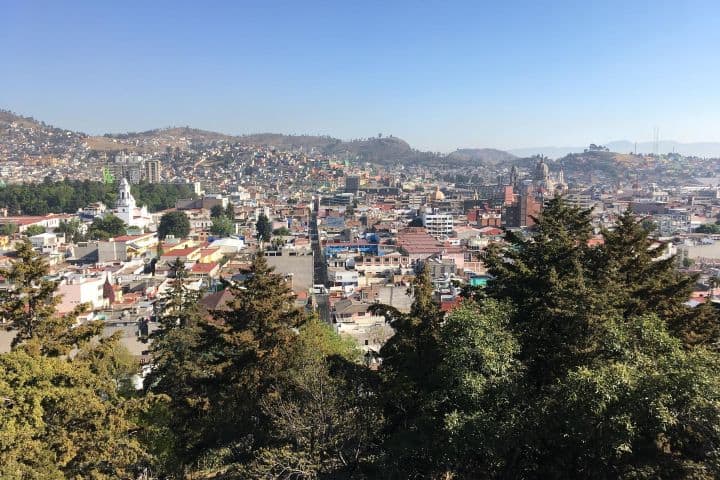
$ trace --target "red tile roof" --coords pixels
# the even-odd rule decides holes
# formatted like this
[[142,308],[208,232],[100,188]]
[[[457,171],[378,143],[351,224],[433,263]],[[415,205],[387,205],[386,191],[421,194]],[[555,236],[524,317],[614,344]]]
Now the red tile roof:
[[194,264],[190,269],[192,273],[209,273],[215,269],[219,265],[215,261],[210,263],[198,263]]

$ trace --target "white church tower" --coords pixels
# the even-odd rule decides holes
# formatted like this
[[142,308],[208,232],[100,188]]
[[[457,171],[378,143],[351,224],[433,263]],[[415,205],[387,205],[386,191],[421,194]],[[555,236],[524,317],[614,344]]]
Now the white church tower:
[[131,189],[127,179],[123,177],[120,181],[119,185],[118,198],[115,207],[115,215],[122,219],[125,224],[131,227],[145,228],[152,222],[145,206],[138,208],[136,201],[131,193]]

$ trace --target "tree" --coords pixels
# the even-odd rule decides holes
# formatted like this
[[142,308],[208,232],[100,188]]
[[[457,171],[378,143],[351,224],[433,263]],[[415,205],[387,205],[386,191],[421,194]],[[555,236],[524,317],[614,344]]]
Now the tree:
[[258,218],[256,225],[256,233],[258,240],[266,242],[270,241],[272,234],[272,227],[267,216],[263,213],[261,213]]
[[377,375],[359,364],[360,353],[353,341],[343,340],[326,325],[314,317],[300,329],[297,340],[290,350],[288,368],[277,377],[270,391],[261,402],[261,407],[270,420],[270,427],[273,438],[272,445],[256,452],[252,460],[237,469],[243,478],[258,478],[269,475],[278,478],[290,478],[289,472],[283,468],[289,465],[297,472],[293,478],[347,478],[369,471],[371,458],[377,454],[381,420],[378,398],[373,392],[377,391]]
[[225,217],[226,215],[229,219],[234,221],[235,217],[235,206],[230,202],[229,201],[225,211]]
[[158,366],[148,387],[151,392],[166,393],[172,399],[166,407],[160,406],[151,419],[155,432],[151,442],[166,446],[156,453],[167,460],[166,469],[182,472],[197,469],[199,464],[228,465],[249,462],[260,449],[271,447],[273,437],[269,413],[263,410],[263,404],[277,387],[279,378],[288,370],[292,357],[291,353],[298,336],[296,329],[304,323],[304,314],[295,307],[288,286],[280,275],[274,273],[261,255],[254,259],[249,276],[242,286],[228,286],[231,300],[227,305],[228,310],[211,312],[215,320],[208,322],[201,317],[185,326],[175,327],[176,321],[168,317],[169,330],[163,329],[155,354]]
[[156,404],[147,415],[146,423],[150,425],[144,441],[156,458],[159,471],[171,474],[182,474],[204,449],[205,445],[202,435],[207,419],[207,405],[210,390],[214,391],[211,347],[208,343],[210,330],[199,307],[201,293],[187,289],[188,275],[181,260],[176,260],[171,266],[172,285],[167,294],[161,301],[159,321],[161,327],[152,334],[151,353],[154,367],[145,380],[144,387],[146,392],[167,396],[168,401]]
[[46,228],[40,225],[30,225],[25,231],[25,235],[29,237],[32,236],[38,235],[46,232]]
[[459,478],[496,478],[500,470],[510,456],[517,440],[514,436],[517,426],[514,416],[517,412],[509,408],[517,401],[522,391],[519,387],[523,379],[523,366],[518,360],[519,348],[518,340],[509,327],[513,307],[487,298],[481,302],[467,301],[450,313],[441,330],[440,343],[443,358],[439,368],[443,382],[442,409],[437,412],[439,422],[444,423],[444,433],[447,437],[445,447],[449,469]]
[[0,235],[9,236],[11,236],[18,232],[18,227],[16,224],[12,223],[7,223],[0,226]]
[[226,237],[232,234],[234,229],[234,225],[232,221],[226,216],[223,215],[218,217],[213,218],[212,225],[210,231],[211,234],[222,237]]
[[110,372],[93,371],[95,363],[82,357],[72,361],[59,357],[34,356],[23,350],[0,355],[0,422],[3,426],[2,445],[0,452],[0,477],[7,480],[86,478],[105,480],[120,478],[135,478],[149,461],[137,438],[138,424],[133,421],[133,416],[141,408],[142,402],[122,399]]
[[215,204],[217,205],[213,205],[210,212],[211,218],[216,218],[220,217],[225,216],[225,211],[224,207],[220,204]]
[[[487,447],[501,447],[492,463],[483,458],[479,462],[491,478],[603,478],[616,477],[639,478],[675,477],[712,478],[718,475],[714,446],[720,432],[718,399],[719,378],[710,372],[717,368],[718,356],[699,345],[687,350],[668,330],[675,316],[684,314],[674,308],[674,292],[683,285],[684,279],[669,279],[668,299],[654,288],[666,271],[644,244],[647,234],[635,222],[621,221],[614,233],[623,238],[607,236],[605,249],[587,247],[590,226],[588,213],[571,207],[561,200],[551,200],[536,223],[537,231],[532,240],[520,240],[510,235],[511,249],[490,251],[487,261],[495,280],[490,283],[487,294],[514,307],[507,313],[507,330],[516,340],[521,376],[511,382],[503,396],[510,407],[501,419],[484,425],[481,418],[496,415],[483,408],[450,419],[477,419],[466,433],[481,439],[492,433],[480,430],[491,427],[500,440]],[[707,422],[702,428],[697,412],[707,407]],[[480,385],[488,382],[487,372],[473,383]],[[649,278],[631,280],[636,270]],[[677,389],[692,393],[682,396]]]
[[286,227],[283,227],[273,230],[272,234],[275,236],[288,236],[291,234],[290,230]]
[[[0,272],[10,283],[10,288],[0,293],[0,307],[3,315],[17,331],[12,352],[0,354],[0,423],[3,427],[0,437],[0,477],[4,479],[42,479],[93,478],[100,479],[135,478],[150,461],[137,438],[137,416],[155,399],[129,399],[123,396],[131,393],[130,377],[137,369],[137,365],[120,345],[116,336],[89,343],[102,330],[99,323],[75,325],[80,306],[73,314],[62,317],[54,313],[58,298],[53,296],[57,284],[46,279],[49,267],[25,240],[17,245],[17,258],[10,269]],[[71,349],[75,349],[74,355],[68,355]]]
[[164,240],[169,234],[177,238],[184,238],[188,236],[190,231],[190,222],[186,214],[181,211],[172,211],[162,215],[158,229],[158,235],[161,240]]
[[178,200],[195,198],[196,196],[191,185],[186,184],[164,183],[152,183],[143,182],[132,186],[132,192],[139,205],[146,205],[150,212],[155,212],[164,210],[174,208]]
[[169,276],[173,281],[167,293],[161,302],[161,312],[159,320],[162,327],[158,332],[159,336],[174,328],[179,327],[184,327],[196,321],[200,315],[198,302],[203,294],[199,291],[188,289],[188,272],[183,262],[178,257],[170,266]]
[[59,233],[64,234],[67,241],[74,242],[83,241],[82,224],[79,219],[75,218],[66,221],[64,220],[59,223],[58,227],[55,228],[55,233]]
[[49,268],[46,262],[32,247],[28,240],[16,244],[16,257],[10,269],[1,269],[0,273],[10,285],[8,289],[0,291],[0,314],[17,333],[12,342],[12,346],[16,348],[21,345],[29,351],[46,354],[57,355],[65,354],[72,348],[99,333],[101,327],[98,322],[92,322],[76,327],[77,315],[85,309],[84,305],[79,306],[72,314],[64,316],[56,315],[56,306],[60,300],[55,294],[57,282],[48,280]]
[[685,304],[697,280],[697,275],[687,275],[676,270],[676,261],[674,257],[662,258],[666,250],[649,238],[647,230],[634,217],[629,210],[619,218],[614,230],[604,232],[605,242],[598,250],[598,262],[595,269],[599,283],[617,284],[616,296],[624,318],[642,314],[655,314],[666,323],[672,333],[683,340],[687,346],[705,345],[716,347],[720,338],[720,319],[716,310],[707,305],[691,308]]
[[715,224],[709,223],[708,224],[704,224],[697,227],[695,231],[696,233],[711,234],[720,234],[720,224],[714,223]]
[[437,447],[442,444],[442,417],[437,414],[437,394],[441,388],[439,338],[442,313],[432,299],[432,287],[428,268],[423,268],[416,276],[410,291],[415,297],[409,314],[403,314],[388,306],[378,306],[373,309],[376,313],[383,314],[396,332],[381,349],[380,355],[383,359],[382,376],[382,395],[383,409],[386,420],[382,467],[395,476],[426,477],[443,474],[446,469],[445,460]]
[[489,273],[496,279],[488,284],[487,291],[491,297],[520,306],[511,325],[522,338],[520,356],[530,370],[530,375],[537,380],[538,386],[549,383],[582,360],[583,356],[590,358],[595,351],[597,336],[601,335],[597,318],[604,315],[615,303],[619,287],[608,278],[601,288],[594,277],[598,267],[593,262],[598,253],[587,245],[591,233],[590,212],[573,207],[561,199],[551,199],[536,222],[536,231],[531,239],[523,240],[512,234],[507,235],[512,247],[501,251],[495,247],[489,249],[486,261]]
[[93,221],[88,230],[88,235],[90,238],[104,240],[124,235],[127,233],[125,223],[118,217],[112,214],[109,214],[104,217],[96,217]]

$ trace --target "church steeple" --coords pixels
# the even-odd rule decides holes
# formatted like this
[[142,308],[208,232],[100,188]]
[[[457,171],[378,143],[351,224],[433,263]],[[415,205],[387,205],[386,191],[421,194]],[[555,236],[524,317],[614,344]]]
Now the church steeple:
[[126,178],[123,177],[119,183],[118,197],[116,207],[119,210],[123,209],[127,209],[127,211],[132,211],[132,209],[136,208],[136,203],[134,198],[131,192],[131,188],[129,183]]
[[107,274],[106,279],[103,286],[103,298],[107,299],[109,304],[112,305],[115,301],[115,293],[113,287],[110,282],[109,278],[109,274]]

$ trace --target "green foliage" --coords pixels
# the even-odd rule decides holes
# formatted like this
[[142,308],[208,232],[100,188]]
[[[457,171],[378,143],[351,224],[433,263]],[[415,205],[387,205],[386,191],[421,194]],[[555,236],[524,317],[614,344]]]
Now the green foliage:
[[[119,345],[117,336],[90,342],[100,333],[101,327],[97,322],[76,326],[78,309],[73,314],[60,317],[54,312],[58,299],[53,296],[57,284],[46,279],[48,267],[26,240],[17,245],[17,258],[10,269],[0,272],[10,283],[11,288],[0,293],[0,305],[3,315],[17,331],[11,352],[0,355],[0,478],[11,480],[85,478],[104,479],[133,478],[148,464],[149,458],[140,444],[136,434],[139,427],[134,419],[153,402],[155,398],[131,399],[124,397],[132,392],[131,375],[138,369],[134,359]],[[74,355],[68,355],[71,349],[75,349]]]
[[437,475],[444,471],[444,458],[436,454],[438,442],[442,442],[442,418],[437,415],[437,395],[442,387],[442,380],[439,368],[441,357],[439,345],[442,313],[432,299],[432,287],[428,269],[424,268],[416,277],[411,289],[415,298],[409,314],[402,314],[388,307],[376,307],[376,312],[385,314],[396,332],[379,352],[383,359],[382,376],[382,398],[384,414],[386,418],[386,437],[384,445],[384,466],[396,479],[403,476],[418,477]]
[[268,218],[264,213],[261,213],[258,218],[256,225],[256,233],[257,237],[260,241],[269,242],[272,236],[272,227]]
[[190,222],[186,214],[181,211],[172,211],[162,215],[157,233],[161,240],[165,239],[168,235],[172,235],[176,238],[183,238],[187,237],[190,231]]
[[16,257],[10,269],[0,270],[0,276],[4,277],[11,286],[6,290],[0,290],[0,314],[17,333],[12,342],[14,348],[21,346],[31,352],[52,355],[66,354],[70,349],[85,342],[91,337],[99,332],[100,327],[98,323],[89,323],[73,329],[78,314],[84,310],[84,305],[79,306],[73,314],[62,316],[56,315],[55,309],[60,300],[55,294],[57,282],[48,280],[49,268],[46,262],[32,247],[28,240],[16,244]]
[[134,433],[138,427],[132,420],[133,414],[140,406],[140,402],[124,400],[119,394],[115,384],[110,376],[93,370],[94,362],[85,359],[67,360],[56,357],[52,358],[33,356],[21,350],[0,355],[0,425],[0,477],[7,480],[86,478],[102,479],[133,478],[146,462],[146,456]]
[[187,273],[179,260],[171,266],[171,287],[160,303],[160,329],[152,335],[153,369],[146,379],[143,397],[132,392],[131,377],[138,365],[115,337],[90,342],[100,331],[95,323],[76,327],[76,315],[56,316],[55,282],[48,280],[48,267],[26,240],[17,246],[17,259],[3,275],[13,287],[0,293],[1,312],[19,332],[12,352],[0,355],[0,473],[1,479],[134,478],[147,466],[161,478],[279,478],[284,479],[359,478],[541,478],[636,479],[679,478],[710,479],[720,477],[720,359],[717,351],[719,315],[709,306],[691,309],[683,305],[695,279],[676,273],[673,259],[663,259],[642,225],[627,212],[599,247],[590,247],[590,215],[556,198],[548,203],[531,238],[508,237],[509,245],[491,248],[485,260],[494,278],[482,292],[469,292],[459,307],[446,316],[433,301],[428,269],[419,271],[410,289],[415,299],[408,314],[380,304],[371,309],[389,321],[396,332],[380,351],[383,362],[378,373],[364,366],[356,344],[337,335],[332,328],[297,309],[286,282],[258,255],[244,284],[230,286],[228,309],[208,313],[199,309],[199,293],[187,289]]
[[0,225],[0,235],[9,236],[11,236],[18,232],[18,227],[16,224],[12,223],[5,223],[7,224]]
[[88,237],[92,239],[103,240],[120,236],[125,235],[127,232],[125,223],[118,217],[112,214],[109,214],[104,217],[96,217],[88,229]]
[[[86,180],[82,181],[66,179],[58,182],[48,181],[40,183],[11,184],[0,190],[0,207],[7,208],[12,215],[45,215],[49,213],[75,213],[81,208],[95,202],[101,202],[109,206],[114,205],[117,195],[117,185]],[[132,192],[139,205],[147,205],[149,211],[154,212],[174,207],[177,200],[196,197],[192,189],[188,184],[154,184],[143,183],[132,186]]]
[[58,182],[11,184],[0,190],[0,206],[7,209],[11,215],[45,215],[49,213],[74,213],[91,203],[102,202],[108,205],[113,205],[116,198],[116,187],[111,184],[107,185],[101,182],[83,181],[66,179]]
[[187,289],[187,273],[181,261],[177,260],[171,266],[172,285],[167,294],[161,301],[160,327],[152,336],[151,352],[155,366],[145,380],[145,391],[166,396],[168,401],[156,405],[148,414],[146,421],[149,425],[145,440],[157,460],[161,470],[172,473],[181,472],[188,463],[188,459],[197,457],[204,449],[202,439],[198,439],[198,434],[203,431],[207,408],[209,383],[212,379],[211,368],[208,359],[212,358],[211,347],[207,342],[212,336],[205,335],[209,327],[205,322],[198,305],[200,293]]
[[78,218],[74,218],[69,220],[64,220],[59,223],[58,227],[55,228],[55,233],[64,234],[67,241],[74,242],[84,241],[84,236],[82,232],[82,224]]
[[221,204],[217,204],[212,207],[210,212],[211,218],[217,218],[225,215],[225,209]]
[[720,234],[720,224],[716,223],[710,224],[703,224],[696,228],[695,232],[705,234]]
[[[359,353],[354,345],[343,340],[327,326],[316,319],[312,319],[300,329],[297,340],[289,352],[289,363],[286,370],[278,375],[272,388],[261,402],[261,408],[268,417],[273,438],[272,445],[257,452],[249,463],[238,468],[238,478],[258,478],[271,474],[280,478],[345,478],[361,475],[378,451],[379,430],[381,422],[377,397],[372,392],[377,390],[377,376],[358,363]],[[294,474],[282,469],[289,464]]]
[[131,186],[131,192],[139,205],[146,205],[149,212],[156,212],[169,209],[175,207],[177,201],[183,199],[191,199],[196,197],[195,193],[191,185],[187,184],[165,183],[149,183],[143,182],[139,184]]
[[223,215],[213,218],[211,227],[210,232],[213,235],[221,237],[225,237],[229,236],[234,233],[234,226],[232,221],[227,217]]
[[46,232],[46,228],[40,225],[30,225],[24,232],[26,236],[30,237],[32,236],[41,234]]
[[272,234],[275,236],[288,236],[291,234],[290,230],[286,227],[283,227],[273,230]]

